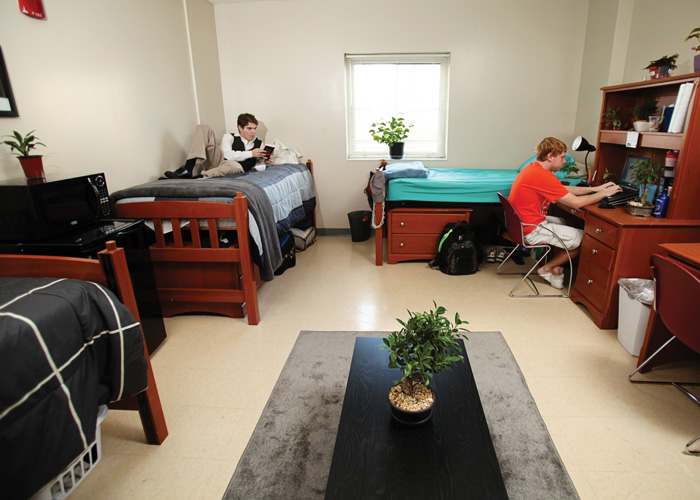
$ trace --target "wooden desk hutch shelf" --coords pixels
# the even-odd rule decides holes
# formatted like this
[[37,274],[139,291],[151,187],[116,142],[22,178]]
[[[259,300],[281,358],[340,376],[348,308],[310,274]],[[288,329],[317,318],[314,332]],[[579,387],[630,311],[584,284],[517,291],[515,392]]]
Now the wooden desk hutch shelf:
[[[628,154],[653,158],[655,162],[664,164],[667,151],[679,151],[667,218],[646,218],[631,216],[621,207],[606,211],[593,205],[573,214],[585,218],[584,236],[576,284],[570,300],[586,306],[598,328],[617,328],[618,304],[617,279],[622,278],[651,278],[650,255],[658,251],[658,245],[664,243],[700,242],[700,134],[700,100],[696,97],[700,73],[603,88],[600,127],[597,138],[597,149],[594,167],[598,184],[602,183],[606,170],[620,177]],[[623,123],[631,123],[630,109],[649,96],[657,98],[659,107],[675,103],[680,87],[683,83],[694,83],[683,132],[675,134],[660,132],[640,132],[637,148],[626,148],[627,131],[603,130],[603,114],[608,107],[617,109]]]

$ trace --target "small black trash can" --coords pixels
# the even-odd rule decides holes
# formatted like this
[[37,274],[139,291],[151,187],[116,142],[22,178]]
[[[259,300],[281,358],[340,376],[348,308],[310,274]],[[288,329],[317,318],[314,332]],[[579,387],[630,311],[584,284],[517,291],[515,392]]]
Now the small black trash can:
[[371,211],[356,211],[348,213],[349,224],[350,222],[351,237],[353,242],[360,242],[368,240],[371,234]]

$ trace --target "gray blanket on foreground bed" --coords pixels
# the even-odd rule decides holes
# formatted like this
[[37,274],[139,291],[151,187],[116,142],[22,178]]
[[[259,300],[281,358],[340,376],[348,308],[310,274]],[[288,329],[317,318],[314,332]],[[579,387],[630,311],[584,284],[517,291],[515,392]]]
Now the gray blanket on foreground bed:
[[262,265],[259,269],[262,281],[271,281],[274,277],[274,272],[282,262],[282,256],[275,222],[271,205],[268,197],[262,188],[252,182],[233,177],[218,177],[209,179],[169,179],[159,180],[128,188],[113,193],[112,197],[115,202],[121,199],[144,197],[155,197],[159,200],[191,198],[233,198],[239,191],[247,197],[248,209],[256,222],[261,236],[262,252]]

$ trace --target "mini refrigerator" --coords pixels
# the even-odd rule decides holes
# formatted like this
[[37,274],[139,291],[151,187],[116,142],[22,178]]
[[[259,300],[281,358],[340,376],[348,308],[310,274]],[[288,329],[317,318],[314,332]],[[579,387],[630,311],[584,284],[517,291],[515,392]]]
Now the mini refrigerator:
[[149,251],[149,247],[155,240],[153,233],[145,224],[143,220],[99,220],[91,225],[50,238],[34,241],[12,242],[0,242],[0,253],[63,256],[85,258],[97,258],[97,253],[106,248],[106,241],[114,240],[118,247],[124,248],[143,330],[147,350],[151,355],[166,338],[166,332]]

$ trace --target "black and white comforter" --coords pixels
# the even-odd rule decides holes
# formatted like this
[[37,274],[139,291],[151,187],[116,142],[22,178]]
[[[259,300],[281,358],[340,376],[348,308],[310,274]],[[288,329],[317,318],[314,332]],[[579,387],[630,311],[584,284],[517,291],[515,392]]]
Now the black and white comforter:
[[84,452],[95,439],[98,406],[136,394],[147,388],[147,365],[140,327],[128,310],[110,291],[94,283],[75,280],[48,278],[0,278],[0,497],[10,499],[27,499],[43,488],[77,457]]
[[154,181],[115,192],[111,195],[115,203],[174,200],[223,202],[232,203],[237,191],[247,196],[249,212],[249,231],[258,251],[262,264],[260,268],[261,280],[270,281],[274,278],[274,272],[282,262],[282,255],[279,243],[279,237],[288,232],[291,227],[301,222],[314,211],[316,202],[312,176],[307,166],[302,164],[285,164],[281,165],[271,165],[261,172],[253,170],[228,176],[196,179],[166,179]]

